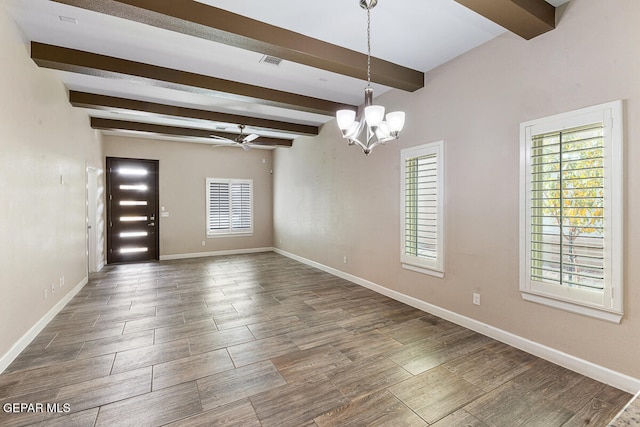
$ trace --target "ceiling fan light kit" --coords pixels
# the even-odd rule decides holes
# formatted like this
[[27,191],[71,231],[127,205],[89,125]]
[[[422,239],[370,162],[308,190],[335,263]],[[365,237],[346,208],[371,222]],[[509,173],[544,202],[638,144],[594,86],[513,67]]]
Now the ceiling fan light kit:
[[373,104],[373,90],[371,83],[370,10],[377,5],[378,0],[359,0],[360,6],[367,11],[367,85],[365,92],[364,112],[363,117],[357,117],[354,110],[339,110],[336,114],[337,125],[342,132],[343,138],[347,139],[349,145],[358,145],[367,156],[377,146],[385,142],[398,139],[405,122],[405,113],[401,111],[390,112],[385,115],[385,107]]

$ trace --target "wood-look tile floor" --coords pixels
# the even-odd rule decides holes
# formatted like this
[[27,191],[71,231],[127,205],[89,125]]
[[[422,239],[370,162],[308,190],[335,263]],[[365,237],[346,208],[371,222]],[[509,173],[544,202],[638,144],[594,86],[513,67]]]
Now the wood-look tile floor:
[[631,395],[545,361],[491,339],[275,253],[261,253],[108,267],[91,277],[89,282],[0,376],[0,403],[59,403],[60,413],[32,412],[13,414],[0,410],[0,426],[88,426],[383,426],[603,426],[623,407]]

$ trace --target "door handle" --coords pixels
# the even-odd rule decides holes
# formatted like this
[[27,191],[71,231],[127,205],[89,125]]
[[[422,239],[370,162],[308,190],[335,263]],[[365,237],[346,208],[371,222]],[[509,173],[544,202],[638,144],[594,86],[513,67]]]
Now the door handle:
[[152,227],[156,225],[154,224],[156,223],[152,222],[147,225],[150,227]]

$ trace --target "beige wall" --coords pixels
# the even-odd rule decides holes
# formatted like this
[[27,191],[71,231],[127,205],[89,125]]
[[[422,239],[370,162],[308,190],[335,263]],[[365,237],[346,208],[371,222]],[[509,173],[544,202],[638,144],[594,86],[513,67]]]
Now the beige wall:
[[[159,160],[159,202],[170,216],[160,218],[160,257],[263,248],[273,247],[272,170],[272,151],[257,149],[245,151],[236,147],[215,147],[205,144],[180,142],[127,137],[105,136],[105,155],[111,157],[124,157]],[[254,232],[252,237],[225,237],[207,238],[205,220],[205,181],[207,177],[253,179],[254,193]],[[203,240],[207,246],[201,246]]]
[[[380,102],[390,108],[407,110],[407,124],[401,140],[376,149],[368,158],[342,141],[334,122],[328,123],[315,140],[296,140],[293,150],[276,152],[274,163],[274,243],[280,249],[342,271],[588,361],[640,379],[640,286],[640,226],[632,220],[640,218],[640,49],[640,3],[636,0],[573,0],[563,9],[558,28],[529,42],[507,33],[427,74],[425,88],[413,94],[396,91],[381,96]],[[525,121],[617,99],[625,99],[626,208],[625,315],[620,326],[523,301],[518,290],[519,174],[519,124]],[[439,140],[445,140],[445,260],[446,276],[441,280],[400,268],[399,171],[400,149]],[[481,292],[482,306],[471,305],[473,292]]]
[[[0,372],[11,348],[77,285],[87,278],[86,225],[86,167],[91,165],[101,167],[101,137],[90,128],[87,114],[72,108],[68,102],[65,87],[53,72],[39,69],[29,58],[28,44],[4,9],[0,6],[0,202],[3,206],[0,210]],[[53,282],[57,291],[44,300],[44,288],[50,288]],[[64,276],[65,287],[59,288],[60,276]]]

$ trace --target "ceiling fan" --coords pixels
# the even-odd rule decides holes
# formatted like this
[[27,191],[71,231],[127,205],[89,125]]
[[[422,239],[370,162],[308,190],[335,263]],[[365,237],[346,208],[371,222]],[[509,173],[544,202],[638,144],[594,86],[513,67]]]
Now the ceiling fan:
[[240,129],[240,133],[237,137],[233,139],[214,134],[210,135],[210,137],[217,140],[226,142],[228,144],[218,145],[214,145],[214,147],[233,145],[241,146],[245,150],[249,150],[251,147],[250,143],[260,136],[254,133],[248,134],[244,134],[245,125],[239,123],[238,128]]

